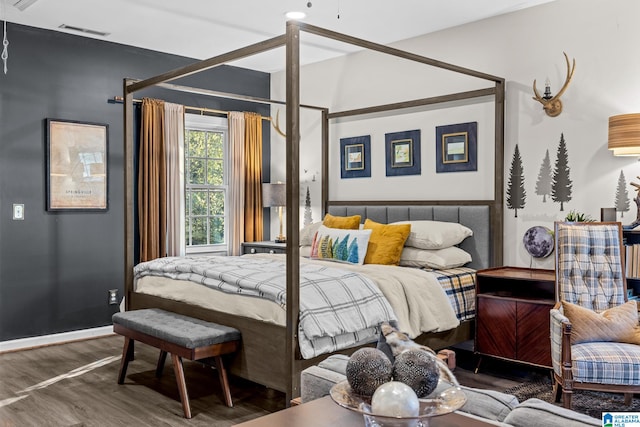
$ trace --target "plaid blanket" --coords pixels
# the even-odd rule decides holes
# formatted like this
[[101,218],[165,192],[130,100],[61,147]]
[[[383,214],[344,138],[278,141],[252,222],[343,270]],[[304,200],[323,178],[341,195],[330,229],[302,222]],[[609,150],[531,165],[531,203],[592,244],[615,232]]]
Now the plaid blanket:
[[[304,358],[312,357],[316,352],[312,341],[319,338],[336,342],[335,346],[344,345],[347,340],[353,344],[360,342],[364,335],[370,335],[382,321],[397,320],[393,310],[379,289],[369,278],[351,271],[315,264],[301,264],[300,269],[300,305],[299,328],[300,348]],[[134,269],[134,280],[147,276],[159,276],[179,280],[189,280],[220,291],[268,299],[284,307],[286,303],[286,263],[280,260],[251,256],[235,257],[210,256],[206,257],[166,257],[138,264]]]
[[436,276],[450,301],[458,320],[463,321],[475,318],[476,309],[475,304],[475,274],[476,270],[464,267],[442,270],[428,270]]

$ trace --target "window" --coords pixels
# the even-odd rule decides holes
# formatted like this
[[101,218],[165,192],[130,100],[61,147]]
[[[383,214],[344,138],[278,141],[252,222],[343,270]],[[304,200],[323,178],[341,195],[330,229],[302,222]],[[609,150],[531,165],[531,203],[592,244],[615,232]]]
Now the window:
[[185,226],[186,252],[227,251],[228,235],[227,195],[228,189],[228,151],[227,120],[222,118],[185,114]]

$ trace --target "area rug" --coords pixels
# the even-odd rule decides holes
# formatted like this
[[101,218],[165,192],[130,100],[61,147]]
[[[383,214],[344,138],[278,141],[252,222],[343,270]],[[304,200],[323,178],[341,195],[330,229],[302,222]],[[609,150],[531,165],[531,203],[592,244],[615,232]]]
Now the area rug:
[[[599,392],[582,390],[574,391],[572,402],[572,410],[586,414],[595,418],[600,419],[603,412],[627,412],[631,411],[636,412],[640,411],[640,397],[634,397],[631,407],[624,404],[624,398],[623,394]],[[520,402],[530,398],[536,398],[560,406],[562,403],[554,403],[551,380],[548,378],[544,378],[524,383],[506,390],[504,392],[516,396]]]

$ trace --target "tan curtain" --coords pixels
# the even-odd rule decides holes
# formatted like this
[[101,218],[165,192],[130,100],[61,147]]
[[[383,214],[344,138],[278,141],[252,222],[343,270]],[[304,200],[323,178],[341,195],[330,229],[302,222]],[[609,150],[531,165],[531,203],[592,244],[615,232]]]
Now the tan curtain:
[[245,241],[259,241],[263,240],[263,212],[261,187],[262,185],[262,117],[256,113],[245,112],[245,199],[244,203]]
[[142,102],[141,136],[140,141],[138,181],[138,200],[140,247],[140,261],[146,261],[166,255],[166,222],[165,199],[166,174],[164,148],[164,102],[145,98]]
[[167,256],[185,256],[185,229],[183,225],[185,221],[184,168],[184,107],[181,105],[165,102],[164,109],[165,118],[164,125],[166,168],[166,183],[167,197],[166,201],[167,241]]
[[228,121],[231,163],[230,161],[229,196],[229,255],[241,255],[241,244],[244,240],[244,207],[245,185],[245,166],[244,162],[245,152],[245,121],[243,112],[230,112],[228,116]]

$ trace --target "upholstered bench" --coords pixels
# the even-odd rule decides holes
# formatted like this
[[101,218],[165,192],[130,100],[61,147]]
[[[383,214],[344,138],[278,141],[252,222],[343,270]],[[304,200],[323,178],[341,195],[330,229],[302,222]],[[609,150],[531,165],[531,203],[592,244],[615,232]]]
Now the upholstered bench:
[[226,405],[233,407],[226,373],[221,356],[227,354],[235,352],[239,346],[241,335],[239,331],[233,328],[158,309],[144,309],[117,313],[112,316],[114,332],[124,336],[125,338],[118,380],[118,384],[123,384],[129,361],[133,360],[135,340],[160,349],[160,354],[156,370],[156,377],[161,376],[166,359],[166,355],[170,352],[185,418],[191,418],[191,413],[184,375],[182,359],[197,360],[212,358],[217,369]]

